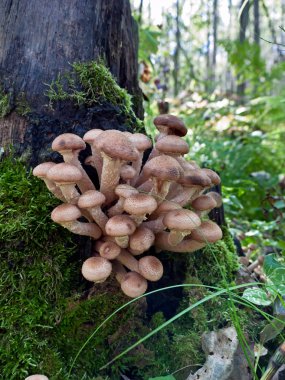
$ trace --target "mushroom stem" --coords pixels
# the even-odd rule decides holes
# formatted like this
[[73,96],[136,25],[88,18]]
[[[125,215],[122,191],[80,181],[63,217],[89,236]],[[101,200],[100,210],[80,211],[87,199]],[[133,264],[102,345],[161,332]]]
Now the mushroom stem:
[[115,274],[115,276],[118,282],[121,284],[125,277],[127,273],[127,272],[124,267],[119,261],[115,260],[113,262],[113,270]]
[[162,231],[166,228],[164,224],[163,223],[163,219],[164,215],[160,215],[157,219],[153,220],[149,220],[145,222],[142,223],[143,228],[144,227],[146,227],[151,230],[152,230],[154,234],[158,234],[157,233]]
[[139,267],[138,260],[126,250],[124,249],[122,249],[120,254],[116,257],[116,261],[117,260],[126,267],[130,270],[139,273]]
[[120,178],[120,170],[123,164],[122,160],[117,159],[113,159],[107,155],[103,152],[100,152],[103,158],[103,167],[102,171],[100,188],[100,192],[104,194],[106,198],[105,204],[110,204],[116,197],[115,193],[115,189],[119,182]]
[[58,224],[60,224],[65,228],[74,233],[79,235],[92,237],[93,239],[97,240],[102,234],[102,232],[100,228],[94,223],[84,223],[77,221],[74,221],[70,222],[62,222]]

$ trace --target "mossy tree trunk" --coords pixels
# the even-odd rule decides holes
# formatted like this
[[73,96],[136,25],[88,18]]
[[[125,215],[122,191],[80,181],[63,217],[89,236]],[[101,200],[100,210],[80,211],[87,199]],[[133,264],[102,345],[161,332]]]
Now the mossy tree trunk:
[[51,0],[2,0],[0,4],[0,94],[3,100],[2,113],[5,117],[0,118],[0,147],[8,144],[21,145],[22,152],[28,149],[34,163],[44,158],[40,151],[44,152],[56,134],[73,131],[81,136],[87,129],[104,128],[126,129],[124,117],[118,117],[118,110],[114,104],[107,104],[103,101],[91,108],[68,101],[58,103],[51,108],[46,94],[47,86],[60,75],[71,70],[71,62],[86,62],[99,59],[103,60],[121,87],[125,88],[133,96],[134,110],[138,117],[142,117],[141,93],[137,81],[137,57],[138,35],[136,25],[131,15],[129,0],[73,0],[69,1]]

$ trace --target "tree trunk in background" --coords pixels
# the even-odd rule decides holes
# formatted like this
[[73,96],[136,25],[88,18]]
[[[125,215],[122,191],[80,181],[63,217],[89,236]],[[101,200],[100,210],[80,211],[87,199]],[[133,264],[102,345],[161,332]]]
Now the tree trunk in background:
[[218,20],[218,0],[214,0],[213,3],[213,44],[212,63],[212,80],[213,82],[212,87],[215,87],[216,73],[216,65],[217,45],[217,40]]
[[259,47],[260,43],[260,25],[259,8],[259,0],[254,0],[254,4],[253,2],[254,8],[254,41]]
[[180,39],[181,35],[180,28],[180,5],[179,0],[177,0],[176,3],[176,30],[175,34],[176,38],[176,45],[174,53],[174,68],[173,72],[174,86],[174,96],[177,96],[179,91],[179,63],[180,47],[181,43]]
[[[240,17],[240,23],[239,38],[239,42],[242,43],[246,40],[246,30],[248,25],[249,19],[249,14],[250,2],[247,2]],[[239,83],[237,87],[237,93],[240,97],[242,102],[245,93],[246,83],[244,82],[240,83]],[[243,6],[244,0],[241,0],[241,3],[240,8]]]
[[32,150],[32,156],[37,156],[37,151],[46,149],[57,134],[69,131],[82,135],[86,130],[94,128],[106,128],[125,129],[122,121],[115,117],[115,111],[102,105],[93,110],[75,107],[71,105],[63,106],[55,110],[50,110],[47,106],[48,100],[45,94],[48,84],[55,80],[59,74],[70,70],[70,63],[77,62],[85,62],[103,58],[120,85],[135,96],[135,111],[138,116],[142,117],[141,93],[138,86],[137,75],[137,54],[138,38],[137,27],[131,15],[129,0],[83,0],[72,0],[68,1],[52,0],[2,0],[0,4],[0,83],[14,101],[23,94],[32,111],[28,118],[21,117],[14,111],[7,117],[0,120],[0,146],[19,143],[23,148]]
[[265,0],[262,0],[261,3],[265,14],[268,21],[268,26],[271,33],[272,38],[271,36],[272,41],[271,42],[275,44],[277,48],[277,50],[279,57],[282,57],[283,53],[282,54],[282,50],[278,44],[277,39],[277,37],[275,29],[275,25],[272,23],[267,5],[266,6]]
[[209,84],[211,76],[211,68],[210,49],[210,40],[211,34],[210,30],[211,26],[211,12],[209,3],[207,3],[207,37],[206,56],[206,76],[207,74],[206,81],[206,91],[209,91]]

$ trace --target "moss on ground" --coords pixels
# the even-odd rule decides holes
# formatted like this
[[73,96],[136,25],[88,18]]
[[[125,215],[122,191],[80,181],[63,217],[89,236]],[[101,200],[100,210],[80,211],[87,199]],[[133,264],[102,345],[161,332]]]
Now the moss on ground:
[[[124,89],[119,86],[109,70],[102,62],[91,61],[91,62],[80,62],[71,64],[71,71],[58,76],[50,85],[46,93],[50,101],[51,108],[56,102],[63,101],[70,101],[79,106],[84,105],[91,107],[96,104],[100,104],[105,102],[109,103],[118,108],[118,114],[123,114],[126,118],[127,124],[131,125],[135,129],[139,130],[143,126],[142,121],[137,118],[132,108],[132,96]],[[136,101],[135,96],[133,101]]]

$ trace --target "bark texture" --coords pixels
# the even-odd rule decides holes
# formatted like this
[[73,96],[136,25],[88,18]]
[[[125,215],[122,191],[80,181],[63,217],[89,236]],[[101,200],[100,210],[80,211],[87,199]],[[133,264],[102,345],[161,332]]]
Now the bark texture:
[[[44,135],[49,135],[52,140],[57,132],[70,131],[70,128],[76,126],[77,130],[94,128],[95,119],[97,127],[105,129],[111,119],[112,128],[124,128],[124,122],[116,117],[117,110],[105,105],[90,111],[83,107],[74,109],[70,104],[59,107],[52,111],[47,108],[48,100],[45,95],[46,85],[56,79],[58,74],[70,71],[70,63],[77,62],[85,62],[103,58],[120,85],[139,100],[140,94],[137,79],[137,57],[138,35],[136,25],[131,15],[129,0],[71,0],[67,1],[53,0],[1,0],[0,5],[0,82],[2,86],[14,102],[23,94],[32,111],[29,122],[18,122],[18,118],[13,114],[4,119],[0,119],[0,146],[11,143],[25,143],[27,138],[27,145],[42,137],[30,126],[36,124]],[[136,101],[135,110],[138,116],[142,118],[142,106],[140,101]],[[106,106],[108,109],[105,118]]]

